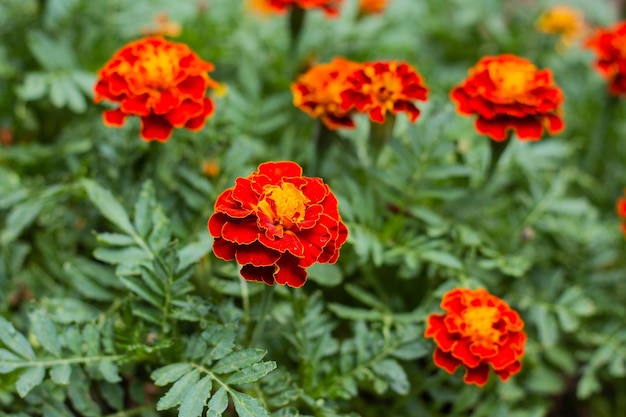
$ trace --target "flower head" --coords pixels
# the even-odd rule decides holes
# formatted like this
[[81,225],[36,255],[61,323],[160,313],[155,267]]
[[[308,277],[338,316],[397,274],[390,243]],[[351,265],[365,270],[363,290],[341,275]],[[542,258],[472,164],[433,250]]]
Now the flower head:
[[580,11],[574,8],[564,5],[557,5],[543,12],[536,22],[536,26],[539,31],[548,34],[555,34],[560,35],[562,45],[568,47],[585,32],[585,24],[584,17]]
[[347,230],[338,211],[337,199],[320,178],[302,177],[302,168],[294,162],[267,162],[259,165],[258,170],[245,178],[237,178],[235,186],[224,191],[215,202],[215,211],[208,221],[208,232],[214,237],[213,250],[216,256],[225,260],[235,260],[242,265],[241,274],[245,280],[300,287],[305,283],[307,275],[306,268],[316,262],[325,263],[336,263],[340,248],[347,239]]
[[113,56],[98,73],[98,80],[95,86],[95,102],[107,100],[119,103],[119,108],[104,112],[104,123],[110,126],[122,126],[127,115],[141,116],[141,135],[144,140],[166,141],[171,135],[173,128],[187,128],[191,130],[198,130],[202,128],[206,120],[214,111],[213,101],[206,96],[207,89],[216,87],[217,83],[206,74],[213,69],[213,65],[201,59],[184,44],[171,42],[159,37],[153,37],[131,42],[118,51]]
[[520,360],[524,353],[526,335],[523,329],[524,324],[517,312],[511,309],[506,302],[482,289],[475,290],[465,289],[454,289],[445,294],[440,306],[445,310],[445,314],[431,314],[428,319],[425,337],[434,339],[437,346],[434,352],[434,363],[451,374],[461,365],[466,368],[464,380],[468,384],[473,383],[481,387],[488,381],[490,367],[504,381],[522,369]]
[[626,197],[621,197],[617,200],[616,207],[616,212],[618,216],[621,220],[622,222],[620,227],[625,236],[626,236]]
[[322,8],[327,17],[336,17],[339,13],[339,8],[343,0],[253,0],[252,5],[253,8],[262,12],[272,12],[278,14],[284,14],[289,8],[298,7],[304,9]]
[[597,30],[595,34],[585,42],[585,46],[591,49],[595,52],[596,56],[595,68],[609,83],[608,88],[610,93],[617,95],[622,95],[626,94],[626,21],[622,21],[611,28]]
[[388,112],[394,114],[401,112],[406,112],[411,122],[416,122],[420,112],[413,102],[417,100],[426,101],[428,91],[420,76],[412,66],[403,62],[391,61],[389,62],[371,62],[365,63],[347,78],[348,88],[341,93],[342,105],[342,110],[347,111],[354,107],[360,112],[366,112],[372,121],[379,123],[383,123]]
[[359,0],[359,13],[363,15],[370,14],[377,14],[383,12],[387,6],[388,0]]
[[331,129],[344,128],[354,128],[350,110],[341,110],[341,92],[348,88],[347,79],[361,65],[342,58],[336,58],[329,63],[316,65],[300,76],[291,86],[294,104],[313,118],[319,117],[326,126]]
[[451,99],[456,102],[458,112],[464,115],[478,115],[475,125],[478,132],[487,135],[497,141],[505,140],[507,130],[513,129],[521,140],[539,140],[545,130],[552,134],[560,132],[565,126],[560,114],[560,106],[563,100],[562,90],[554,84],[551,71],[547,69],[538,70],[532,63],[521,57],[506,54],[504,55],[483,57],[469,72],[469,76],[451,91]]

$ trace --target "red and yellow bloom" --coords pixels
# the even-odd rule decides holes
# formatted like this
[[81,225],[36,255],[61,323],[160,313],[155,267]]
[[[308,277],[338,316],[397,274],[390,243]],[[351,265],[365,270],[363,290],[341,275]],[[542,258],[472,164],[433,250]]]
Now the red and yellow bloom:
[[609,92],[615,95],[622,95],[626,94],[626,21],[622,21],[611,28],[599,29],[591,38],[586,41],[585,46],[593,50],[596,55],[595,67],[599,74],[609,82],[608,86]]
[[388,112],[394,114],[401,112],[406,112],[411,122],[416,122],[420,112],[413,102],[417,100],[426,101],[428,90],[420,76],[414,68],[405,62],[391,61],[389,62],[369,62],[365,63],[347,78],[348,88],[341,93],[342,108],[345,112],[355,107],[359,112],[367,113],[372,121],[379,123],[383,123]]
[[196,131],[203,127],[206,120],[214,112],[214,105],[211,99],[205,96],[208,88],[215,88],[218,84],[206,74],[214,69],[212,64],[200,58],[184,44],[171,42],[159,37],[153,37],[131,42],[118,51],[113,56],[98,73],[98,80],[95,86],[95,103],[105,100],[119,103],[119,107],[103,113],[105,125],[120,127],[124,124],[126,116],[139,116],[141,120],[141,137],[145,140],[167,141],[174,128],[185,128]]
[[583,14],[578,10],[566,5],[557,5],[543,12],[536,22],[536,26],[539,31],[548,34],[555,34],[560,35],[561,44],[566,47],[571,46],[574,41],[582,36],[586,30],[586,26]]
[[302,168],[294,162],[267,162],[259,165],[258,170],[245,178],[237,178],[234,186],[224,191],[215,202],[215,211],[208,221],[208,232],[214,237],[213,250],[216,256],[227,261],[235,259],[242,265],[241,274],[245,280],[263,282],[269,285],[279,284],[298,288],[305,283],[307,275],[306,268],[316,262],[325,263],[336,263],[340,248],[346,240],[348,233],[339,213],[337,199],[320,178],[302,177]]
[[626,237],[626,197],[621,197],[617,200],[616,207],[616,211],[618,216],[621,220],[622,221],[620,227],[620,228]]
[[327,17],[336,17],[339,13],[339,8],[343,0],[253,0],[252,7],[263,12],[272,12],[278,14],[284,14],[289,8],[298,7],[304,9],[322,8]]
[[388,0],[359,0],[359,13],[364,15],[369,14],[377,14],[383,12],[387,6]]
[[478,132],[487,135],[497,141],[505,140],[509,129],[513,129],[521,140],[539,140],[546,129],[551,135],[560,132],[564,127],[560,109],[563,99],[562,91],[554,84],[551,71],[547,69],[538,70],[529,60],[513,55],[505,54],[498,56],[488,56],[481,59],[469,72],[469,76],[451,91],[451,99],[456,103],[458,112],[464,115],[478,115],[475,125]]
[[314,118],[320,118],[329,129],[348,128],[354,128],[350,110],[341,110],[341,93],[348,88],[347,79],[356,69],[360,68],[360,64],[352,62],[343,58],[336,58],[329,63],[316,65],[300,76],[291,86],[293,104]]
[[440,306],[445,310],[445,314],[431,314],[428,319],[425,337],[434,339],[436,346],[433,357],[436,365],[452,374],[460,365],[466,368],[464,382],[468,384],[485,385],[489,377],[490,367],[504,381],[521,370],[521,360],[527,336],[523,330],[524,324],[517,312],[511,309],[506,302],[482,289],[475,290],[465,289],[454,289],[445,294]]

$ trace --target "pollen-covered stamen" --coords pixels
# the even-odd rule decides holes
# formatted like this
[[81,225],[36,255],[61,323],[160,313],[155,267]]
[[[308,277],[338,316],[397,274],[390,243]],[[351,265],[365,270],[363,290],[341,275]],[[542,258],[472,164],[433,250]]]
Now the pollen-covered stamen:
[[287,229],[303,221],[305,217],[306,206],[310,200],[292,183],[284,182],[279,185],[265,185],[264,190],[263,197],[257,205],[257,209],[273,220],[275,225]]
[[463,323],[460,327],[461,334],[471,338],[474,343],[486,346],[490,346],[499,340],[502,332],[494,327],[500,321],[501,315],[500,311],[496,307],[484,306],[478,307],[468,307],[462,314]]

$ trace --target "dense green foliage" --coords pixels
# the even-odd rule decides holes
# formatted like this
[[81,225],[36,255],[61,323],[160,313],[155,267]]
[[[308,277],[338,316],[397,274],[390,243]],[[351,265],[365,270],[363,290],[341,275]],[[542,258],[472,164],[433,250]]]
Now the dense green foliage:
[[[408,416],[614,417],[626,415],[626,248],[614,207],[626,184],[625,102],[607,96],[605,82],[592,70],[592,53],[576,46],[557,53],[556,38],[536,32],[533,22],[551,2],[394,0],[384,14],[357,18],[355,0],[346,0],[340,19],[326,20],[319,11],[308,12],[296,50],[290,48],[287,18],[252,14],[242,1],[228,0],[3,0],[0,4],[0,124],[4,137],[0,150],[0,417],[146,416]],[[206,226],[217,195],[264,161],[293,160],[325,180],[339,199],[339,208],[350,234],[337,264],[312,266],[303,288],[269,287],[240,279],[237,264],[215,258]],[[139,37],[160,11],[183,26],[179,40],[217,67],[211,76],[227,86],[227,95],[215,98],[217,111],[200,133],[178,130],[166,144],[140,140],[137,119],[116,130],[102,125],[103,107],[92,103],[96,72],[120,46]],[[337,55],[356,60],[401,59],[417,67],[431,92],[416,125],[399,115],[391,140],[377,156],[368,142],[369,120],[360,116],[356,130],[338,133],[316,165],[316,122],[294,107],[288,85],[312,59],[325,63]],[[540,67],[550,67],[565,96],[565,132],[533,143],[512,140],[490,181],[485,178],[490,155],[489,139],[475,133],[472,119],[457,115],[447,93],[481,56],[508,52],[524,56]],[[484,388],[464,385],[461,372],[450,375],[432,363],[433,342],[422,338],[427,315],[437,310],[443,292],[456,287],[483,287],[507,301],[523,317],[528,338],[522,371],[505,384],[493,376]],[[575,1],[593,25],[610,25],[617,15],[611,2]],[[220,168],[217,176],[203,174],[202,164],[210,160]]]

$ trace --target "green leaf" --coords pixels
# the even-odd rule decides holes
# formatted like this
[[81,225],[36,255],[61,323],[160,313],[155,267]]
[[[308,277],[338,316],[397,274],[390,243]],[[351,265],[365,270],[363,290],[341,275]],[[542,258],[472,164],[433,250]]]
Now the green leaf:
[[135,277],[127,277],[121,276],[120,280],[125,286],[142,299],[147,302],[158,308],[160,308],[163,304],[163,300],[145,285],[142,281]]
[[212,397],[208,404],[208,409],[206,417],[220,417],[226,409],[228,405],[228,398],[226,390],[222,386]]
[[268,413],[256,399],[245,394],[232,390],[230,394],[239,417],[269,417]]
[[98,233],[96,236],[97,240],[102,243],[113,246],[128,246],[135,245],[136,243],[133,237],[124,234],[114,233]]
[[0,349],[0,374],[4,374],[9,373],[21,367],[22,360],[16,355],[5,349]]
[[152,372],[150,376],[151,378],[157,386],[163,386],[173,382],[179,379],[186,374],[192,369],[192,365],[187,363],[175,363],[163,367],[156,370]]
[[121,381],[118,371],[117,365],[113,362],[109,360],[106,360],[99,363],[98,368],[103,377],[107,382],[112,383],[116,383]]
[[462,270],[463,266],[462,262],[455,256],[445,252],[437,251],[427,251],[420,254],[420,259],[442,266],[453,269],[458,270]]
[[385,380],[393,391],[401,395],[406,395],[409,391],[410,385],[405,371],[398,363],[398,362],[392,359],[386,359],[374,364],[372,367],[373,372]]
[[2,317],[0,317],[0,341],[8,348],[18,355],[24,358],[31,359],[35,359],[35,353],[25,337],[14,328],[12,324]]
[[129,247],[119,248],[114,249],[102,247],[97,248],[93,253],[94,257],[99,260],[113,265],[126,264],[139,264],[150,260],[150,254],[138,247],[133,246]]
[[233,374],[224,381],[228,384],[239,385],[256,381],[273,371],[276,367],[276,362],[272,361],[265,361],[267,362],[256,363]]
[[200,374],[198,370],[195,369],[185,375],[175,383],[170,389],[158,402],[155,408],[160,411],[174,407],[182,402],[185,397],[194,384],[197,382]]
[[247,349],[243,350],[237,351],[223,358],[212,367],[212,371],[215,373],[220,374],[236,371],[258,362],[266,355],[267,351],[260,349]]
[[559,337],[558,328],[556,320],[553,314],[547,310],[546,306],[540,305],[535,307],[534,312],[534,320],[537,326],[540,340],[543,345],[548,347],[554,345]]
[[236,337],[234,326],[226,326],[228,327],[219,328],[207,338],[207,332],[203,332],[203,338],[207,339],[207,341],[213,345],[213,347],[206,356],[209,360],[218,360],[229,354],[233,350],[235,335]]
[[183,400],[179,409],[179,417],[197,417],[201,415],[205,405],[207,402],[211,394],[212,382],[211,376],[207,375],[195,384],[188,392],[186,396]]
[[29,368],[24,372],[20,376],[15,385],[16,389],[18,393],[22,398],[26,396],[31,390],[42,383],[45,375],[45,368],[42,366],[35,366]]
[[322,264],[316,263],[307,269],[309,278],[314,281],[318,284],[325,287],[333,287],[339,285],[343,280],[343,276],[340,268],[335,264]]
[[46,93],[48,89],[48,78],[47,74],[39,72],[28,72],[25,76],[23,84],[19,86],[17,93],[20,98],[27,101],[30,100],[37,100],[43,97]]
[[151,181],[146,181],[143,185],[138,198],[135,204],[134,211],[134,223],[138,234],[145,238],[147,236],[153,225],[152,220],[152,215],[157,205],[154,186]]
[[63,324],[76,323],[85,323],[93,320],[98,316],[99,312],[96,308],[75,298],[68,298],[56,297],[49,299],[45,299],[43,305],[46,309],[53,320],[55,322]]
[[83,178],[81,182],[90,200],[100,211],[104,217],[105,217],[123,231],[128,234],[134,236],[136,235],[135,230],[131,223],[127,213],[122,205],[113,195],[110,191],[105,189],[90,179]]
[[39,199],[30,199],[13,207],[8,214],[5,220],[6,225],[0,236],[0,243],[7,245],[12,242],[29,226],[33,223],[44,207],[43,201]]
[[66,363],[55,365],[50,369],[50,376],[52,380],[56,383],[60,385],[68,385],[70,378],[72,369],[70,364]]
[[58,357],[61,352],[61,346],[54,323],[50,319],[46,312],[39,308],[30,315],[32,330],[35,336],[43,348],[54,356]]

